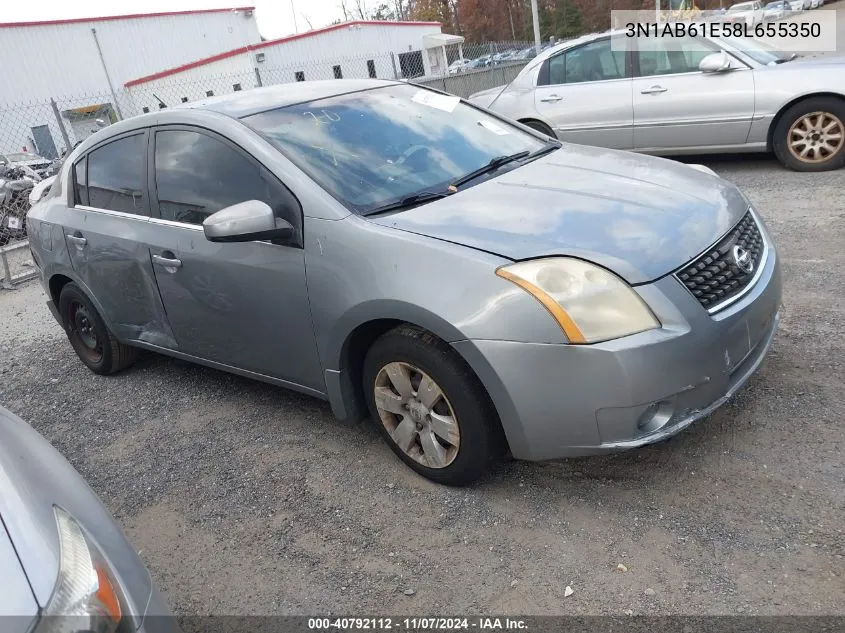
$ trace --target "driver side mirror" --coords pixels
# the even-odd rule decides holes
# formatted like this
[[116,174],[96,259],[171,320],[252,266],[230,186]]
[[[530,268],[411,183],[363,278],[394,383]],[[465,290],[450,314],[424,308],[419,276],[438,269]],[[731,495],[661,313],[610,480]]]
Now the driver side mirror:
[[734,69],[730,58],[725,52],[709,54],[701,60],[699,66],[699,70],[704,73],[717,73],[724,72]]
[[290,223],[283,219],[275,217],[273,211],[270,206],[260,200],[249,200],[222,209],[205,219],[203,223],[203,229],[206,239],[212,242],[244,242],[260,240],[285,240],[294,236],[294,228]]

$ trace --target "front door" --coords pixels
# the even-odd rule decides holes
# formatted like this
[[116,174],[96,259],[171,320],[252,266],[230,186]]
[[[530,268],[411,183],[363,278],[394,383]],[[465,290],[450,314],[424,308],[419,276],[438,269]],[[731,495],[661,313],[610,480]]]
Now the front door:
[[631,149],[633,145],[633,114],[631,92],[632,81],[627,68],[625,50],[612,50],[610,38],[603,38],[562,52],[546,60],[541,68],[535,93],[535,109],[540,119],[550,124],[559,139],[570,142],[612,148]]
[[636,150],[695,147],[703,148],[746,144],[754,112],[754,83],[752,71],[738,60],[731,58],[737,69],[718,73],[701,73],[699,63],[706,56],[719,50],[700,39],[641,38],[638,43],[635,67],[637,75],[633,82],[634,126],[634,141]]
[[[305,279],[305,259],[302,247],[302,211],[294,195],[250,156],[214,133],[183,126],[157,128],[152,141],[153,169],[150,190],[154,214],[151,224],[157,228],[148,246],[160,293],[181,352],[322,391],[324,383],[316,348]],[[201,223],[206,217],[225,207],[251,199],[264,201],[297,229],[297,237],[284,245],[268,242],[214,243],[205,239]]]

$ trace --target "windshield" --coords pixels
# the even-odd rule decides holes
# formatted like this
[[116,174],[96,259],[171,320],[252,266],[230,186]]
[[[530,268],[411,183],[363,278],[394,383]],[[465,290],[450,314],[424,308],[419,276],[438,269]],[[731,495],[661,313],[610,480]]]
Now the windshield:
[[534,152],[546,146],[542,140],[462,102],[457,98],[409,85],[391,85],[386,87],[340,95],[244,117],[243,121],[273,142],[282,152],[338,200],[356,212],[364,213],[423,192],[445,192],[451,182],[490,163],[492,159],[527,151]]
[[745,11],[751,10],[753,7],[753,3],[742,3],[731,6],[728,10],[728,12],[732,12]]
[[755,61],[763,65],[767,65],[771,63],[779,63],[791,58],[795,55],[781,53],[769,46],[758,40],[751,38],[744,37],[740,38],[732,37],[718,38],[718,40],[729,48],[743,53]]
[[4,155],[9,162],[21,162],[35,160],[44,160],[41,157],[32,153],[13,153]]

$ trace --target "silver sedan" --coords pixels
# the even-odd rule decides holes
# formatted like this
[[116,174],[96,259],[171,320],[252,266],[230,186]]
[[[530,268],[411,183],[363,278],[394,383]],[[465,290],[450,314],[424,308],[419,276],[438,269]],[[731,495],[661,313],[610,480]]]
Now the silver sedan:
[[664,155],[773,151],[786,167],[803,171],[825,171],[845,165],[845,57],[828,57],[812,59],[774,52],[750,38],[708,39],[632,39],[627,51],[624,43],[611,46],[611,38],[620,36],[613,33],[583,37],[546,51],[528,64],[510,84],[474,94],[469,100],[565,141]]
[[669,437],[724,403],[759,368],[776,332],[781,292],[779,260],[762,218],[737,189],[707,169],[625,152],[561,143],[453,97],[399,82],[336,80],[258,89],[125,120],[91,136],[69,157],[49,195],[28,214],[32,248],[53,310],[83,363],[96,373],[109,374],[129,366],[143,348],[284,386],[328,400],[338,418],[358,420],[368,412],[396,454],[419,473],[439,482],[462,485],[477,478],[508,448],[514,457],[537,460],[634,448]]

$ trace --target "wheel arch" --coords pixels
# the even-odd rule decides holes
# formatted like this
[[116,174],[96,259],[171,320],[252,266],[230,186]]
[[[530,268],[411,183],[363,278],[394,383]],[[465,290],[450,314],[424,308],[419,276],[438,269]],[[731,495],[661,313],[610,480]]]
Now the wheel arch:
[[[348,421],[358,421],[368,416],[362,381],[364,360],[368,351],[374,342],[385,333],[402,325],[409,325],[431,334],[450,346],[473,373],[499,416],[498,408],[479,372],[465,355],[451,343],[466,339],[456,327],[438,316],[414,306],[409,306],[412,310],[402,309],[398,303],[393,311],[381,310],[379,314],[357,319],[354,326],[345,328],[346,333],[341,342],[332,348],[334,369],[326,369],[328,397],[335,414]],[[501,420],[496,421],[502,429]]]
[[552,133],[552,138],[558,138],[556,133],[553,127],[541,119],[537,117],[533,116],[528,116],[517,119],[518,122],[522,124],[530,127],[530,123],[534,122],[542,125],[549,129]]
[[829,91],[824,91],[820,92],[814,92],[801,95],[793,98],[781,106],[770,123],[767,135],[767,151],[773,151],[773,142],[775,129],[788,109],[801,102],[811,98],[834,98],[840,100],[845,104],[845,94]]

